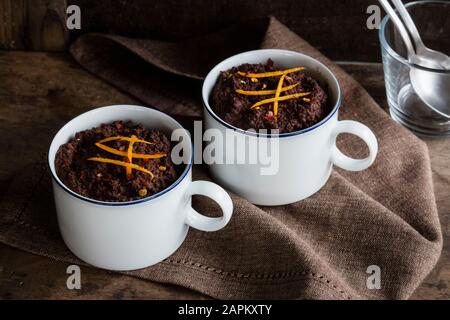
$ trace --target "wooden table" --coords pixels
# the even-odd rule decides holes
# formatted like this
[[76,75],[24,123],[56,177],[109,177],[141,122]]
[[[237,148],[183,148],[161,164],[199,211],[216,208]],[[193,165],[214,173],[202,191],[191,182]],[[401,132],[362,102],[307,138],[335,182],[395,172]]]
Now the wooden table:
[[[0,51],[0,150],[5,154],[14,155],[14,159],[4,156],[0,157],[0,199],[13,178],[17,169],[32,161],[36,154],[44,154],[56,129],[73,117],[92,107],[120,103],[139,103],[139,102],[81,69],[67,54],[33,53]],[[160,284],[98,269],[82,267],[82,289],[71,291],[66,288],[66,269],[69,264],[52,260],[31,254],[0,244],[0,299],[43,298],[68,299],[73,298],[102,299],[143,298],[174,299],[198,299],[209,298],[201,294],[184,288]],[[412,297],[418,299],[450,299],[450,138],[442,140],[426,140],[431,156],[435,192],[444,236],[444,248],[440,261],[434,270]],[[387,107],[384,88],[382,66],[378,64],[354,63],[338,63],[360,82],[383,108]]]

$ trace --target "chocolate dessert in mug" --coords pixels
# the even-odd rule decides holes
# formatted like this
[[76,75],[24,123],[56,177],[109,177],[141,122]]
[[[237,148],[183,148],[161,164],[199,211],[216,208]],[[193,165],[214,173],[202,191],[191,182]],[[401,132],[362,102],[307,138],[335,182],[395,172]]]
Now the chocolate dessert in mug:
[[[188,132],[175,120],[162,112],[145,107],[126,105],[116,105],[91,110],[69,121],[55,136],[49,148],[48,163],[52,177],[54,197],[59,228],[65,244],[78,257],[91,265],[110,270],[133,270],[153,265],[165,259],[180,247],[186,237],[189,227],[204,231],[217,231],[226,226],[232,215],[233,205],[230,197],[226,191],[214,183],[206,181],[192,181],[192,167],[193,145]],[[196,194],[207,196],[220,206],[223,216],[211,218],[198,213],[191,205],[191,197]],[[177,131],[182,149],[183,165],[177,169],[172,162],[168,137]]]
[[[329,178],[333,165],[352,171],[366,170],[375,160],[378,148],[377,140],[372,131],[361,123],[349,120],[338,121],[338,111],[342,102],[341,89],[335,76],[325,65],[310,57],[296,52],[274,49],[266,49],[247,52],[228,58],[213,68],[205,79],[202,90],[204,108],[205,130],[212,129],[220,131],[223,136],[231,135],[237,141],[236,145],[238,149],[230,154],[227,150],[215,156],[224,157],[223,161],[214,161],[206,159],[212,175],[221,185],[255,204],[262,205],[283,205],[299,201],[312,195],[322,188]],[[258,163],[239,163],[228,157],[236,158],[240,154],[249,154],[250,150],[258,150],[257,144],[271,144],[271,139],[279,139],[278,148],[272,151],[272,156],[279,160],[278,170],[270,174],[261,174],[264,164]],[[343,154],[336,146],[336,138],[341,133],[349,133],[359,136],[369,147],[369,156],[364,159],[353,159]],[[258,129],[277,129],[276,134],[258,131]],[[256,129],[255,133],[246,129]]]

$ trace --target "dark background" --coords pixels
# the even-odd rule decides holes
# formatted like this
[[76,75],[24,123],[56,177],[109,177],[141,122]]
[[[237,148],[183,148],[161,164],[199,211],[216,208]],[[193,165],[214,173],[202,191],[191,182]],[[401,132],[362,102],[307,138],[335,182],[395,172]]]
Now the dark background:
[[[368,5],[378,4],[378,0],[219,0],[187,0],[183,1],[169,0],[0,0],[0,20],[4,18],[4,23],[0,25],[0,49],[38,50],[47,51],[62,51],[67,49],[68,43],[81,33],[92,32],[105,32],[137,37],[153,38],[165,40],[177,40],[199,35],[223,28],[239,21],[272,15],[331,58],[335,60],[364,61],[380,61],[380,55],[377,30],[369,30],[366,26]],[[71,4],[76,4],[80,6],[82,14],[82,30],[69,33],[65,27],[65,8]]]
[[326,54],[336,60],[347,60],[376,61],[380,59],[377,30],[367,30],[366,21],[369,15],[365,13],[369,5],[378,4],[376,0],[249,0],[187,0],[183,1],[169,0],[150,1],[146,0],[102,0],[98,1],[86,0],[69,1],[80,6],[84,19],[82,27],[84,32],[91,31],[109,32],[138,37],[145,37],[175,40],[202,34],[216,30],[240,21],[252,18],[272,15]]

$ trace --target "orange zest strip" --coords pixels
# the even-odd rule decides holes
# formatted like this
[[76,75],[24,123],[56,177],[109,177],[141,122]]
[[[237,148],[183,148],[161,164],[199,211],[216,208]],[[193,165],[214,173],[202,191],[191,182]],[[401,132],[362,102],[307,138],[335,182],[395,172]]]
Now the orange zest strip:
[[[121,151],[107,146],[98,142],[94,144],[99,148],[116,155],[126,157],[128,156],[127,152]],[[133,158],[140,159],[158,159],[166,156],[166,153],[146,154],[133,153]]]
[[[270,90],[252,91],[247,91],[239,89],[238,89],[234,91],[236,92],[244,95],[268,95],[275,94],[276,92],[276,90]],[[300,84],[296,83],[298,84],[295,84],[282,88],[281,91],[282,92],[288,91],[298,86]]]
[[[126,161],[122,161],[111,159],[98,157],[94,157],[87,160],[102,162],[114,164],[126,167],[126,173],[127,177],[130,177],[133,169],[135,169],[146,173],[154,177],[152,173],[144,168],[133,163],[133,158],[148,159],[157,159],[166,156],[166,153],[147,154],[143,154],[133,153],[133,144],[138,143],[153,144],[147,141],[139,139],[134,134],[130,137],[117,136],[106,138],[94,144],[99,148],[113,154],[124,157]],[[112,148],[108,146],[103,144],[105,142],[114,141],[119,140],[128,141],[129,143],[128,147],[126,152]]]
[[127,156],[127,153],[123,151],[118,150],[107,146],[99,142],[95,143],[95,144],[98,148],[103,149],[103,150],[116,155],[121,156]]
[[110,159],[98,157],[93,157],[86,160],[99,162],[103,163],[107,163],[122,166],[128,169],[128,168],[133,169],[149,174],[152,178],[154,177],[153,173],[149,171],[142,167],[132,163],[129,163],[117,160]]
[[149,144],[150,145],[154,143],[152,143],[144,140],[138,139],[136,139],[135,142],[147,144]]
[[[133,153],[133,144],[136,142],[137,138],[135,135],[132,135],[129,141],[129,145],[127,150],[127,154],[128,162],[131,163],[132,163]],[[132,168],[130,167],[126,167],[126,173],[128,177],[130,177],[132,173]]]
[[[167,153],[163,153],[147,154],[133,153],[133,158],[140,159],[158,159],[167,156]],[[127,152],[121,151],[107,146],[98,142],[94,144],[99,148],[116,155],[126,157],[128,156]]]
[[306,69],[303,67],[296,67],[298,68],[294,68],[278,71],[269,72],[263,73],[249,73],[238,71],[238,74],[245,77],[254,78],[258,78],[273,77],[291,73],[303,70]]
[[164,153],[148,154],[137,154],[133,153],[133,158],[142,159],[157,159],[165,157],[168,154]]
[[278,105],[279,99],[283,85],[285,77],[287,76],[287,74],[283,74],[280,78],[278,84],[275,95],[274,100],[275,98],[273,111],[274,113],[274,117],[275,121],[277,120],[278,110]]
[[[300,93],[289,95],[283,96],[278,98],[278,101],[284,101],[292,99],[294,99],[306,96],[311,94],[311,92],[308,92],[304,93]],[[262,105],[275,102],[275,98],[269,98],[271,99],[266,99],[261,101],[254,104],[251,108],[252,109],[256,108]]]
[[[108,141],[119,140],[128,141],[130,142],[132,138],[121,136],[117,136],[113,137],[109,137],[99,141],[97,142],[99,143],[110,142]],[[137,138],[133,140],[136,142],[148,144],[152,144],[153,143],[144,140],[138,139]]]

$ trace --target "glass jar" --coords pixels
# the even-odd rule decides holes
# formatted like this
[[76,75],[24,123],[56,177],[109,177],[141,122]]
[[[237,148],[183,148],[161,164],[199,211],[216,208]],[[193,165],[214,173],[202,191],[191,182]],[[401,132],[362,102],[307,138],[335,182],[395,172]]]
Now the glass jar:
[[[437,70],[423,67],[410,63],[407,59],[406,47],[401,37],[390,18],[386,16],[383,20],[380,27],[379,36],[381,47],[387,97],[390,113],[392,118],[418,135],[439,137],[444,136],[450,136],[450,119],[439,114],[425,104],[415,92],[410,82],[410,71],[414,68],[418,68],[425,72],[444,74],[450,78],[450,70]],[[416,25],[425,44],[430,48],[450,55],[450,1],[418,1],[409,3],[406,7]],[[445,94],[450,94],[450,87]]]

